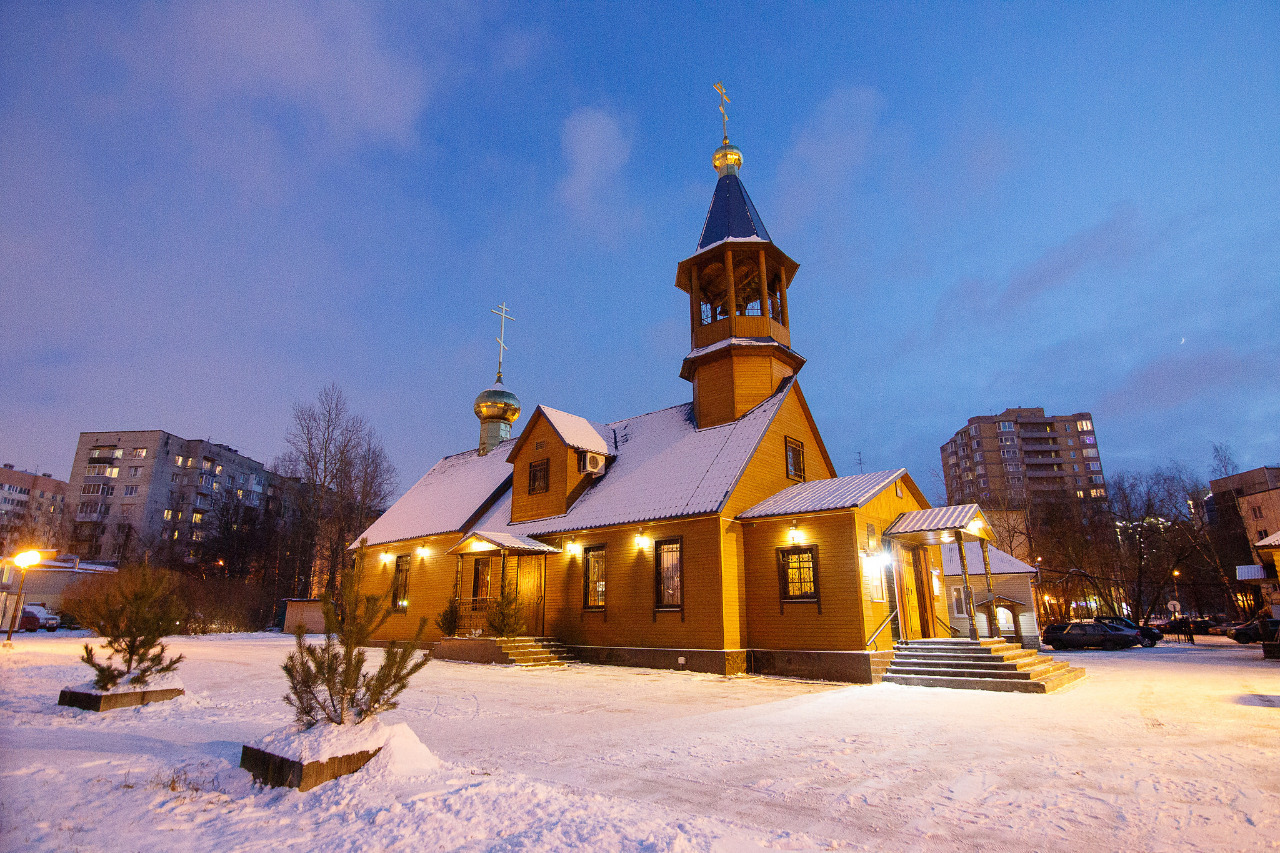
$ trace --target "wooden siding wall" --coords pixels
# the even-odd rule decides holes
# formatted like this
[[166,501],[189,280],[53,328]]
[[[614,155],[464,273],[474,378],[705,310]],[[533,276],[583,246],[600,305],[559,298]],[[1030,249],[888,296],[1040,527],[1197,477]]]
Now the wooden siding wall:
[[[381,594],[389,591],[394,574],[396,555],[410,555],[407,613],[392,615],[372,639],[379,641],[410,639],[414,633],[421,617],[428,617],[428,627],[424,635],[427,643],[439,639],[441,634],[434,624],[435,619],[453,598],[458,557],[445,553],[461,539],[457,533],[403,541],[382,546],[371,546],[366,553],[364,590],[366,594]],[[425,557],[417,556],[416,549],[424,546],[431,552]],[[393,559],[384,562],[380,557],[384,553],[392,555]]]
[[734,352],[700,365],[695,372],[695,407],[699,426],[704,428],[735,420],[775,392],[782,379],[793,374],[791,368],[766,353]]
[[788,436],[804,442],[806,480],[816,480],[834,477],[836,472],[829,468],[819,447],[818,437],[796,394],[792,393],[787,396],[753,456],[747,465],[737,487],[726,504],[723,515],[732,519],[745,510],[796,482],[788,478],[786,470],[785,440]]
[[[602,611],[583,608],[584,557],[567,552],[547,555],[547,632],[569,644],[630,647],[724,649],[724,597],[721,580],[719,518],[712,516],[668,522],[646,523],[642,530],[653,540],[681,537],[682,541],[684,611],[654,612],[655,580],[654,546],[639,551],[634,541],[640,525],[574,533],[575,542],[585,548],[603,544],[606,548],[606,606]],[[566,536],[555,543],[563,548],[570,538]]]
[[797,517],[798,545],[817,545],[817,578],[820,602],[798,601],[782,602],[777,550],[792,545],[790,536],[791,518],[768,520],[745,526],[746,624],[746,643],[749,648],[814,650],[818,651],[861,650],[865,644],[864,593],[855,539],[851,534],[852,512]]

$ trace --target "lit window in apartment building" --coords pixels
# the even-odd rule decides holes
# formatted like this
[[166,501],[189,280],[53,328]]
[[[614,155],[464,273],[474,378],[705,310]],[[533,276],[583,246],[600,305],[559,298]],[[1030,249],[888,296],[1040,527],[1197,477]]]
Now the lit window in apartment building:
[[1079,431],[1084,432],[1093,430],[1092,420],[1078,420],[1076,424]]
[[105,476],[112,478],[117,478],[119,474],[119,468],[115,466],[106,469]]
[[203,513],[199,512],[192,512],[192,524],[201,524],[203,520]]
[[163,512],[163,518],[167,521],[172,520],[173,514],[173,509],[165,509]]
[[1106,492],[1104,488],[1093,488],[1090,493],[1092,498],[1101,498],[1106,497]]
[[1013,431],[1015,427],[1014,422],[1003,421],[998,423],[998,431]]
[[1095,444],[1096,440],[1094,436],[1082,436],[1081,440],[1083,444]]
[[101,494],[102,489],[102,485],[98,483],[91,484],[83,484],[81,495],[96,495]]
[[216,464],[214,467],[214,471],[215,475],[222,473],[223,467],[221,464]]
[[1083,451],[1083,456],[1087,458],[1095,458],[1099,455],[1097,449],[1091,448],[1085,448]]
[[180,455],[175,455],[175,463],[177,467],[182,467],[184,463],[184,457]]
[[967,481],[972,480],[974,476],[972,472],[966,471],[963,475],[963,479]]
[[999,440],[999,444],[1003,446],[1008,446],[1016,444],[1016,440],[1012,437],[1001,437]]
[[1076,497],[1080,499],[1083,499],[1085,494],[1083,490],[1076,490]]
[[86,466],[86,476],[105,476],[108,466],[100,464]]
[[202,469],[207,470],[211,469],[213,465],[213,460],[209,458],[202,459]]
[[147,448],[134,448],[132,451],[132,457],[139,459],[145,458],[147,454]]
[[112,458],[118,459],[123,458],[124,452],[123,448],[118,448],[112,451]]

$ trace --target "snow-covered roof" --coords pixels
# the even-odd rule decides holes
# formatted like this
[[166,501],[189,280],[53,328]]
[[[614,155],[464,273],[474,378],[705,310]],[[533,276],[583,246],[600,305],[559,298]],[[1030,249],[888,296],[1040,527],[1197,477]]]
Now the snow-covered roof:
[[[770,337],[730,337],[703,347],[692,349],[685,359],[696,358],[705,354],[734,346],[739,347],[781,347],[790,350],[775,339]],[[804,359],[797,354],[794,355],[803,363]]]
[[906,474],[906,469],[891,470],[801,483],[787,488],[760,502],[739,515],[740,519],[759,518],[858,507],[872,499],[896,480]]
[[473,450],[441,459],[357,539],[364,537],[372,545],[461,530],[472,516],[511,478],[512,467],[505,459],[516,439],[508,439],[483,456]]
[[1259,541],[1254,547],[1280,547],[1280,532],[1277,532]]
[[561,549],[538,541],[525,536],[513,534],[505,531],[473,530],[451,549],[450,553],[475,550],[471,545],[472,540],[480,540],[496,548],[543,553],[559,553]]
[[[988,552],[992,574],[1014,574],[1035,573],[1035,568],[1002,551],[995,547],[988,545]],[[969,575],[981,575],[985,573],[980,542],[968,540],[965,544],[965,555]],[[941,545],[944,574],[948,576],[961,576],[961,571],[958,548],[955,543]]]
[[545,406],[537,407],[548,420],[564,442],[571,448],[607,455],[614,455],[611,448],[612,432],[608,426],[595,424],[582,417]]
[[475,525],[476,530],[505,531],[525,536],[538,536],[575,530],[711,513],[720,511],[785,398],[795,385],[789,379],[780,390],[736,421],[700,430],[694,426],[691,403],[608,424],[616,438],[616,458],[605,475],[595,482],[564,515],[515,524],[510,524],[511,498],[509,489]]
[[980,516],[980,510],[977,504],[960,505],[939,507],[903,513],[884,531],[884,535],[889,536],[960,529],[964,528],[975,518]]

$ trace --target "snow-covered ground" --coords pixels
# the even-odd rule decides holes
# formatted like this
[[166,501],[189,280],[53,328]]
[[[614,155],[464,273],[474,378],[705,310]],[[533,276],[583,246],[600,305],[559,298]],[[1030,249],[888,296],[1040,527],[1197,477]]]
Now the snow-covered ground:
[[84,681],[88,668],[76,661],[82,639],[60,634],[16,636],[14,649],[0,652],[0,850],[536,850],[735,851],[771,849],[1074,851],[1250,850],[1280,847],[1280,665],[1262,661],[1260,649],[1212,637],[1192,646],[1059,654],[1090,673],[1080,687],[1047,697],[878,685],[850,686],[588,666],[536,671],[435,661],[418,675],[387,723],[406,722],[445,766],[376,758],[363,770],[305,793],[256,787],[238,766],[241,745],[291,722],[280,666],[293,640],[269,634],[175,638],[170,647],[188,656],[180,671],[189,695],[172,702],[98,714],[55,706],[59,687]]

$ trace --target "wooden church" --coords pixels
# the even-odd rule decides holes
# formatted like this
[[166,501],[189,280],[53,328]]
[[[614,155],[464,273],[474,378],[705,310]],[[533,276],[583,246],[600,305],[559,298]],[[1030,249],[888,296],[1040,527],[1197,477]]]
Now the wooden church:
[[861,682],[878,681],[898,641],[949,637],[940,543],[988,539],[990,531],[976,505],[932,509],[905,469],[838,477],[796,376],[806,361],[792,348],[788,294],[799,265],[774,244],[738,175],[742,154],[726,137],[712,159],[719,177],[695,254],[677,264],[675,285],[688,297],[691,345],[679,372],[693,387],[692,402],[604,424],[538,405],[518,438],[509,437],[522,406],[499,380],[474,401],[481,424],[479,447],[441,460],[362,535],[373,560],[365,574],[374,592],[392,588],[398,613],[385,624],[380,640],[411,638],[421,617],[433,618],[455,600],[460,608],[459,639],[437,644],[437,656],[492,660],[470,636],[486,634],[486,614],[504,589],[516,593],[527,634],[556,641],[580,661],[732,674],[750,672]]

